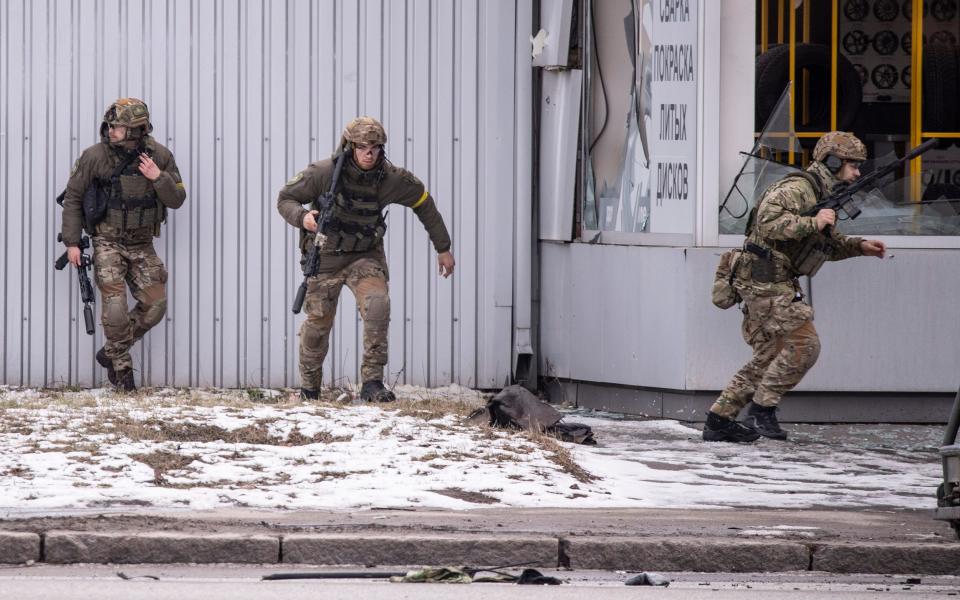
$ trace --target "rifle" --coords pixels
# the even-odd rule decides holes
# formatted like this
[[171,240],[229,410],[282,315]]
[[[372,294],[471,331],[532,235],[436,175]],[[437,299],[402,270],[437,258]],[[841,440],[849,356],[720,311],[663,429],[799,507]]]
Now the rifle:
[[[862,211],[852,203],[854,195],[871,184],[896,170],[900,165],[913,159],[932,149],[939,144],[938,138],[932,138],[912,150],[898,160],[878,169],[850,184],[843,187],[829,197],[819,202],[811,209],[803,213],[803,216],[815,216],[821,209],[831,209],[837,211],[843,211],[849,219],[856,219]],[[829,238],[831,226],[826,226],[822,233]]]
[[[80,265],[76,267],[77,271],[81,297],[84,304],[83,310],[86,333],[90,335],[94,335],[94,319],[92,305],[95,300],[93,288],[88,275],[88,269],[93,264],[91,259],[84,251],[90,247],[89,239],[85,234],[81,238],[79,246],[81,253]],[[68,263],[68,254],[66,250],[55,262],[54,268],[58,271],[63,270]],[[57,241],[62,243],[62,234],[58,234]]]
[[299,314],[303,305],[308,286],[308,280],[319,272],[320,266],[321,248],[327,238],[325,230],[331,216],[333,204],[335,197],[335,191],[343,164],[349,149],[349,145],[342,149],[336,161],[329,190],[318,198],[317,202],[319,213],[317,220],[317,228],[314,239],[314,243],[309,251],[303,267],[304,279],[300,285],[296,294],[292,309],[294,314]]

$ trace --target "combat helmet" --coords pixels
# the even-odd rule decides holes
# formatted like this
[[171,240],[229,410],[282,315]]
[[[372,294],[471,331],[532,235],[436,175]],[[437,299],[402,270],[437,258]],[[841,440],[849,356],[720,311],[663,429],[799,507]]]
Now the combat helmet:
[[129,97],[118,99],[108,107],[104,115],[100,128],[101,137],[108,138],[108,126],[122,126],[127,128],[126,140],[136,140],[152,132],[153,128],[149,118],[149,110],[145,102],[137,98]]
[[346,126],[342,133],[340,144],[341,149],[348,142],[354,145],[378,145],[383,146],[387,140],[385,129],[379,121],[369,116],[361,116],[350,121]]
[[859,161],[865,161],[867,157],[867,149],[863,142],[851,133],[840,131],[831,131],[820,138],[814,148],[812,156],[814,160],[826,164],[831,171],[836,172],[842,165],[842,160]]

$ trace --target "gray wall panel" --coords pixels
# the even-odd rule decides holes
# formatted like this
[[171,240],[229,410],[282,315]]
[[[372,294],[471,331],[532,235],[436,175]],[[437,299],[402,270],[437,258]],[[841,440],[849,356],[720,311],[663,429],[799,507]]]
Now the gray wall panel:
[[[201,386],[295,386],[298,382],[297,352],[301,319],[289,313],[292,297],[300,281],[295,232],[275,213],[276,194],[286,180],[311,162],[328,156],[348,119],[366,113],[383,119],[388,130],[388,157],[417,174],[434,195],[454,239],[458,273],[447,281],[437,275],[435,253],[418,219],[402,206],[390,209],[387,245],[393,311],[388,376],[390,383],[498,385],[510,376],[513,228],[515,146],[530,143],[532,132],[517,132],[513,111],[531,109],[516,97],[517,65],[516,52],[527,52],[531,7],[515,0],[445,2],[440,0],[211,0],[46,0],[0,2],[0,173],[2,256],[0,383],[19,385],[102,384],[104,376],[92,357],[103,342],[97,302],[97,336],[85,336],[74,272],[53,273],[49,266],[64,248],[54,242],[61,216],[52,203],[82,150],[98,141],[97,129],[105,107],[118,96],[138,96],[150,104],[156,139],[173,150],[189,193],[185,207],[172,212],[156,247],[169,271],[167,316],[132,353],[144,383]],[[351,293],[344,291],[325,368],[326,381],[357,381],[363,330]]]
[[[543,265],[542,290],[542,364],[546,375],[567,379],[689,391],[720,390],[751,354],[740,333],[741,313],[736,309],[718,310],[709,302],[712,278],[721,250],[716,248],[676,249],[630,246],[541,243]],[[958,384],[957,366],[960,362],[960,319],[956,318],[956,299],[960,294],[960,271],[955,250],[894,250],[892,260],[860,258],[825,265],[814,280],[812,299],[822,350],[817,363],[797,388],[797,392],[857,392],[954,393]]]

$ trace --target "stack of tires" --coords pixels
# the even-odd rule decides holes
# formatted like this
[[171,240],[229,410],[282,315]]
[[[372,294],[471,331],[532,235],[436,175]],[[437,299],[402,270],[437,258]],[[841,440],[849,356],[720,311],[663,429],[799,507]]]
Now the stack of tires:
[[[828,46],[820,44],[796,44],[796,64],[797,74],[807,70],[810,74],[808,99],[809,107],[808,122],[796,126],[796,131],[830,131],[831,52]],[[756,61],[756,127],[761,130],[771,115],[790,78],[789,67],[789,44],[772,46],[768,51],[759,55]],[[847,58],[838,55],[838,89],[837,124],[839,130],[850,130],[862,102],[862,86],[860,76]]]
[[922,92],[923,100],[922,115],[924,132],[956,132],[960,126],[960,118],[958,118],[958,99],[960,75],[960,46],[945,44],[925,44],[923,51],[923,71]]

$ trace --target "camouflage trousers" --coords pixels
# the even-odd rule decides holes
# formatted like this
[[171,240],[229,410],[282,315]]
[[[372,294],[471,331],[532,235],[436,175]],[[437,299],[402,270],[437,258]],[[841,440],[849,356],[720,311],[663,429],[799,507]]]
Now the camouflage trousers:
[[300,330],[300,362],[301,388],[319,390],[322,383],[322,365],[328,351],[329,335],[333,325],[341,290],[345,284],[354,294],[360,315],[364,323],[364,350],[361,369],[362,381],[381,380],[388,355],[388,333],[390,310],[387,269],[381,261],[369,258],[361,258],[348,264],[341,269],[329,274],[321,273],[309,281],[304,307],[307,317]]
[[[102,307],[102,325],[106,339],[105,352],[112,361],[114,369],[118,371],[129,369],[133,366],[129,351],[135,342],[144,336],[147,331],[160,322],[166,311],[167,304],[165,287],[167,272],[152,243],[152,236],[145,239],[127,240],[105,239],[96,235],[93,239],[95,278],[101,295]],[[133,309],[128,309],[126,285],[137,302]]]
[[744,296],[744,320],[742,326],[743,339],[753,348],[753,356],[734,376],[710,410],[720,416],[735,418],[741,409],[750,401],[762,406],[776,406],[784,394],[796,386],[817,360],[820,350],[820,342],[812,321],[813,309],[802,301],[793,301],[793,294],[767,297]]

